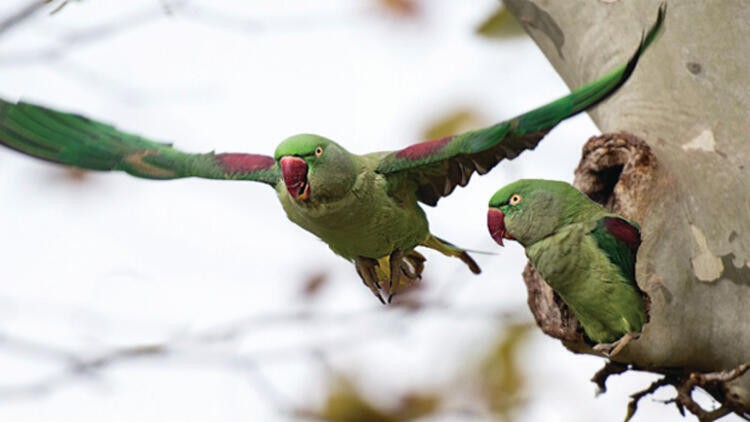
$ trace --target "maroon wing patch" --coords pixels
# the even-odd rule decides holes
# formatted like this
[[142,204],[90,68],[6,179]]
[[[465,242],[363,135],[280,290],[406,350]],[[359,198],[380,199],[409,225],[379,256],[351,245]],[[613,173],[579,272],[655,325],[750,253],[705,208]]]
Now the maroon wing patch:
[[271,168],[275,164],[275,160],[272,157],[264,155],[239,153],[224,153],[216,155],[216,158],[227,173],[248,173]]
[[610,234],[622,242],[626,244],[629,249],[635,253],[637,250],[641,242],[639,230],[635,227],[623,219],[615,217],[604,217],[604,226]]
[[435,153],[452,140],[455,136],[448,136],[443,138],[422,142],[412,145],[396,152],[395,157],[404,158],[411,160],[416,160]]

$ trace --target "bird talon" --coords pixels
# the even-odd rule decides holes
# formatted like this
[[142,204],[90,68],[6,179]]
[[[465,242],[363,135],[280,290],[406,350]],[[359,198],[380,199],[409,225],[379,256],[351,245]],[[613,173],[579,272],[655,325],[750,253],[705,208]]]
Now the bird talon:
[[419,278],[409,267],[405,264],[400,267],[401,274],[407,278],[413,280]]
[[630,343],[630,341],[640,338],[640,333],[631,332],[624,335],[619,339],[614,342],[610,343],[601,343],[594,346],[593,349],[598,352],[602,353],[604,356],[609,358],[616,355],[624,349],[624,347]]
[[423,255],[416,251],[412,250],[409,254],[405,256],[405,261],[410,265],[413,270],[413,275],[409,274],[409,278],[413,279],[417,279],[421,280],[421,274],[424,268],[424,263],[426,259]]
[[381,288],[377,278],[377,274],[375,268],[377,265],[377,261],[369,258],[360,257],[355,262],[355,267],[358,274],[363,282],[383,305],[387,304],[380,293]]
[[389,261],[389,284],[388,288],[389,298],[389,303],[392,296],[395,293],[399,286],[402,264],[404,256],[400,250],[395,250],[390,254]]
[[379,291],[373,291],[373,292],[382,305],[387,305],[385,304],[390,303],[390,296],[387,303],[386,302]]

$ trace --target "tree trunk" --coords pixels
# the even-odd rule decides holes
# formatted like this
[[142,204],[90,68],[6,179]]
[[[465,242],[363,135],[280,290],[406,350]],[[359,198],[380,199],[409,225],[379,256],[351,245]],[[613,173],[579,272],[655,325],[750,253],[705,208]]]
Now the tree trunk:
[[[750,2],[743,0],[714,1],[684,0],[669,2],[662,34],[646,52],[631,78],[617,94],[590,114],[602,132],[628,132],[593,139],[584,151],[584,157],[577,172],[578,187],[641,224],[642,242],[637,258],[637,281],[650,298],[649,320],[640,339],[632,342],[612,360],[659,372],[678,370],[686,373],[731,370],[750,360],[750,123]],[[636,48],[643,33],[655,20],[659,3],[650,0],[506,0],[505,5],[519,19],[570,88],[592,80],[625,61]],[[530,305],[544,331],[564,340],[568,347],[576,351],[590,350],[570,336],[568,315],[557,302],[538,293],[530,283]],[[750,412],[750,374],[746,374],[726,384],[725,394],[743,411]],[[529,271],[527,282],[534,283]]]

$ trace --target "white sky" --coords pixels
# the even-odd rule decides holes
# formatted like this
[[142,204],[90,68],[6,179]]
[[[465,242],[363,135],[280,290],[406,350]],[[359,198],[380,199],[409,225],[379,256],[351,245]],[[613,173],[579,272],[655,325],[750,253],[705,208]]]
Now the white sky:
[[[0,419],[8,421],[284,420],[253,374],[258,372],[295,405],[314,407],[324,396],[330,379],[324,367],[304,351],[314,344],[326,350],[328,365],[349,375],[378,403],[390,403],[410,388],[454,385],[465,362],[481,356],[500,332],[496,320],[435,309],[415,314],[379,305],[359,280],[352,265],[330,252],[320,241],[287,221],[271,189],[262,184],[219,182],[193,179],[164,182],[142,181],[123,174],[89,174],[83,183],[74,183],[58,168],[1,148],[0,167]],[[41,12],[33,20],[0,36],[0,96],[7,99],[22,99],[81,113],[189,151],[233,151],[271,154],[279,141],[298,132],[319,133],[342,143],[354,152],[395,149],[419,140],[424,128],[445,113],[468,105],[481,111],[489,123],[514,116],[565,94],[568,90],[528,37],[493,42],[475,37],[473,30],[497,4],[492,0],[421,2],[421,14],[415,21],[387,16],[371,0],[261,1],[193,1],[166,17],[157,0],[101,0],[72,3],[52,18]],[[526,260],[516,243],[500,250],[485,232],[486,201],[496,189],[520,177],[571,179],[583,142],[597,131],[587,116],[579,116],[556,128],[537,149],[502,165],[427,210],[433,233],[464,247],[497,254],[475,255],[484,273],[474,277],[461,262],[428,252],[423,296],[428,303],[446,302],[453,310],[510,313],[530,322],[521,272]],[[536,330],[523,355],[531,388],[521,421],[618,420],[623,417],[629,394],[648,386],[653,377],[630,374],[610,379],[610,392],[596,399],[590,377],[604,363],[601,359],[574,355]],[[184,353],[173,359],[143,359],[120,364],[37,396],[10,396],[1,394],[60,373],[66,362],[2,345],[6,334],[86,356],[127,345],[174,340]],[[284,315],[302,311],[345,317],[297,322],[267,320],[243,331],[240,336],[206,346],[190,343],[201,332],[270,315]],[[79,30],[123,24],[130,29],[60,48]],[[674,409],[645,399],[635,421],[674,418]],[[299,294],[307,276],[323,271],[330,277],[323,291],[311,300]],[[28,1],[2,0],[0,20]],[[34,53],[50,49],[61,54],[46,60],[36,59]]]

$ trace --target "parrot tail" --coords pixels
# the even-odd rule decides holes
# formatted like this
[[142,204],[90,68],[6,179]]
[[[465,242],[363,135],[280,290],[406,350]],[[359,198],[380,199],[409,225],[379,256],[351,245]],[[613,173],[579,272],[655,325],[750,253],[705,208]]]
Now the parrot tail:
[[448,242],[430,234],[426,240],[420,244],[420,245],[437,251],[447,256],[456,257],[464,262],[475,275],[481,273],[481,269],[471,256],[464,250]]

